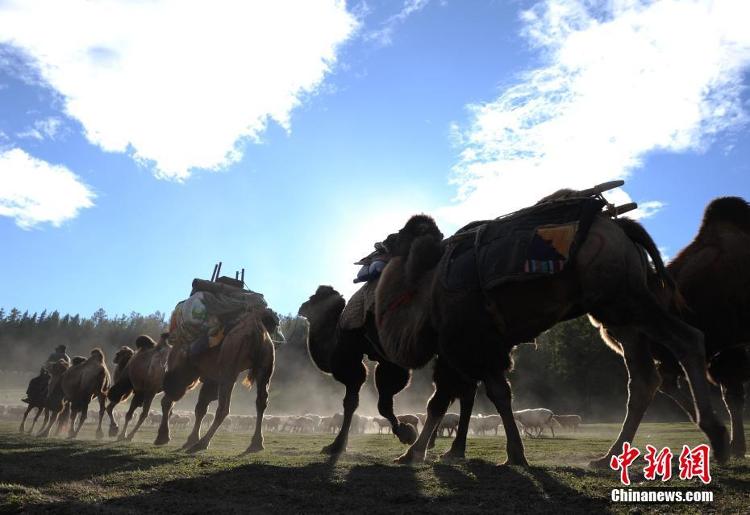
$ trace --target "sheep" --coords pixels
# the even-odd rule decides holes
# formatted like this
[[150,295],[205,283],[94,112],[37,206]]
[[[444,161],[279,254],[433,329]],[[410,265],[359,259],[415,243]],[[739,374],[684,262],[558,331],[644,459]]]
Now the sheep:
[[554,438],[554,424],[556,423],[553,418],[554,414],[551,410],[544,408],[537,408],[535,409],[527,409],[513,412],[514,418],[528,436],[532,436],[532,431],[536,429],[537,433],[533,436],[540,436],[545,427],[549,428]]
[[460,417],[459,414],[453,413],[446,413],[440,423],[437,429],[438,436],[442,436],[446,430],[449,437],[453,436],[453,433],[457,431]]
[[494,434],[498,435],[498,429],[502,422],[500,415],[494,414],[496,415],[482,416],[481,414],[477,417],[471,417],[471,425],[476,435],[480,433],[483,435],[490,431],[494,430]]
[[391,431],[391,426],[390,422],[386,419],[381,417],[376,417],[372,420],[378,429],[378,434],[383,434],[384,429],[386,434]]
[[582,418],[578,415],[572,414],[574,415],[554,415],[553,418],[560,426],[567,429],[572,429],[575,433],[582,422]]
[[263,421],[263,425],[265,430],[269,432],[278,432],[280,427],[282,424],[282,418],[278,416],[264,416]]

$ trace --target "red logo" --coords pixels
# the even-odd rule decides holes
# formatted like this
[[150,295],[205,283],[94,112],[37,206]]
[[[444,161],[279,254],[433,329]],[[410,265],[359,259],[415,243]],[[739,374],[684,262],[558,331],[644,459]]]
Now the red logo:
[[[684,445],[679,457],[679,479],[684,480],[699,478],[705,485],[711,482],[709,456],[710,448],[705,444],[701,444],[691,449],[688,445]],[[663,481],[668,481],[672,476],[672,461],[674,454],[667,446],[658,451],[653,445],[646,445],[647,453],[643,456],[647,464],[643,470],[645,480],[653,481],[659,478]],[[640,450],[631,446],[629,442],[624,442],[621,454],[612,456],[610,460],[610,469],[620,472],[620,481],[625,485],[631,485],[628,469],[641,454]]]
[[679,478],[687,480],[696,477],[700,478],[704,484],[709,484],[711,481],[709,466],[709,448],[707,444],[702,444],[690,449],[687,445],[683,445],[683,449],[679,457],[679,468],[680,466]]
[[670,479],[672,475],[672,465],[671,461],[673,457],[671,450],[667,447],[662,448],[657,455],[656,448],[650,445],[646,445],[647,453],[644,457],[648,464],[644,469],[644,476],[646,480],[655,480],[657,476],[660,476],[662,481],[666,481]]
[[631,447],[630,442],[623,442],[623,451],[621,455],[612,455],[610,462],[610,467],[615,471],[620,470],[620,480],[625,485],[630,485],[630,479],[628,473],[628,469],[629,467],[641,453],[637,448]]

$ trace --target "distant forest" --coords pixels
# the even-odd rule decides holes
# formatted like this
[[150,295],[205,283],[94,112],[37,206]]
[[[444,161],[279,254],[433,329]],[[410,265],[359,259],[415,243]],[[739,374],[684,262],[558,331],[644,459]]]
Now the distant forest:
[[[514,391],[514,408],[547,407],[558,413],[578,413],[589,421],[618,421],[622,418],[627,397],[627,374],[621,358],[605,345],[586,317],[559,324],[542,334],[535,343],[519,345],[513,352],[514,368],[509,375]],[[110,370],[114,353],[123,345],[131,346],[138,335],[147,334],[155,338],[166,328],[166,314],[158,312],[148,315],[134,313],[111,317],[101,308],[89,317],[51,312],[32,313],[0,309],[0,370],[25,371],[32,376],[58,344],[65,344],[69,355],[87,355],[92,348],[99,347],[104,350]],[[272,381],[271,398],[273,412],[331,412],[340,410],[344,387],[318,370],[309,359],[304,339],[301,335],[286,335],[292,338],[277,348],[276,370]],[[399,412],[424,412],[426,402],[432,391],[430,367],[414,372],[411,384],[407,390],[395,399]],[[658,394],[646,419],[684,420],[684,416],[666,399]],[[375,414],[376,396],[371,365],[370,374],[360,397],[363,413]],[[474,413],[495,413],[480,387]],[[282,331],[289,322],[289,317],[282,317]],[[458,412],[458,402],[449,409]],[[300,399],[304,399],[304,406],[298,406]]]

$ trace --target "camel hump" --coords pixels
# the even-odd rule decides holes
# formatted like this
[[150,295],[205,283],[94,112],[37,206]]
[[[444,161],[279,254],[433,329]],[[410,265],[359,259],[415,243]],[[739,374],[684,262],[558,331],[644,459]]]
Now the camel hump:
[[92,350],[90,354],[90,358],[93,358],[94,361],[100,362],[104,362],[105,357],[103,351],[99,348],[98,347],[93,349]]
[[152,338],[147,335],[141,335],[136,338],[135,345],[138,350],[146,350],[156,347],[156,342]]
[[750,205],[743,199],[739,197],[722,197],[716,199],[709,203],[705,210],[701,228],[701,232],[715,224],[732,224],[740,227],[743,231],[750,232]]

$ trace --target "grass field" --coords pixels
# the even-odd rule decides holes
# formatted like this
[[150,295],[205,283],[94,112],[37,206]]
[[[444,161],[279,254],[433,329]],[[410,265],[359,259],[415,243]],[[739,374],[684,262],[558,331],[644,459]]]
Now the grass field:
[[[3,421],[0,425],[0,512],[109,512],[122,513],[167,512],[285,512],[289,513],[390,512],[531,512],[554,513],[673,511],[689,512],[746,513],[750,512],[750,464],[734,462],[725,467],[712,466],[713,481],[708,487],[693,481],[645,482],[637,475],[643,464],[632,470],[634,487],[690,488],[714,491],[714,503],[669,505],[611,504],[610,489],[620,487],[614,471],[592,471],[585,466],[589,459],[605,451],[619,427],[615,425],[588,425],[576,435],[524,440],[531,469],[496,466],[505,459],[504,437],[476,437],[469,440],[466,461],[448,464],[439,462],[436,455],[447,448],[448,438],[441,438],[425,464],[413,467],[392,465],[391,460],[405,449],[390,435],[364,435],[351,437],[348,453],[334,463],[318,452],[332,437],[327,435],[266,434],[265,451],[252,456],[237,456],[249,443],[247,435],[219,433],[208,451],[194,457],[177,451],[187,434],[178,432],[170,445],[161,449],[151,445],[156,430],[146,427],[134,443],[93,440],[93,424],[88,422],[80,440],[42,439],[16,434],[17,424]],[[684,443],[695,445],[703,440],[691,424],[643,424],[636,445],[669,446],[678,453]]]

